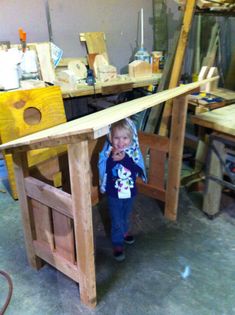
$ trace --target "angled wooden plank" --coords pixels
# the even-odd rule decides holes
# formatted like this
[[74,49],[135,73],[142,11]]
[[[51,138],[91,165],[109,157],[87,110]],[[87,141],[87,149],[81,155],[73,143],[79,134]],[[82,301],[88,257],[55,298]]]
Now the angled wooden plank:
[[[177,86],[180,78],[182,66],[188,40],[190,30],[193,18],[195,8],[196,4],[196,0],[191,0],[186,2],[184,14],[180,35],[177,48],[173,66],[172,71],[171,80],[170,78],[169,89]],[[172,100],[168,100],[165,105],[162,118],[159,133],[161,135],[166,136],[168,135],[169,121],[171,116],[172,108]]]
[[[172,69],[173,64],[178,41],[179,39],[179,31],[176,31],[174,35],[172,47],[170,52],[168,52],[168,57],[164,66],[163,74],[160,80],[160,82],[157,88],[157,93],[158,93],[168,88],[169,84],[170,76]],[[146,125],[144,130],[147,132],[157,133],[157,129],[159,126],[159,122],[162,111],[163,105],[165,104],[160,104],[160,106],[158,106],[152,107],[149,115],[147,121]]]
[[84,33],[80,33],[80,39],[81,41],[85,41],[87,46],[87,50],[89,54],[95,54],[93,53],[104,54],[107,60],[108,60],[107,48],[106,47],[105,36],[104,32],[86,32]]
[[71,143],[75,143],[80,139],[87,139],[98,138],[108,133],[109,129],[108,126],[113,123],[126,117],[131,116],[148,108],[159,105],[169,99],[174,98],[182,94],[189,93],[207,82],[218,79],[218,77],[213,77],[215,78],[207,79],[202,81],[189,84],[160,92],[157,94],[147,96],[117,105],[109,108],[63,124],[35,133],[1,145],[0,150],[19,148],[21,150],[28,150],[36,148],[40,148],[50,146],[56,146],[60,144]]

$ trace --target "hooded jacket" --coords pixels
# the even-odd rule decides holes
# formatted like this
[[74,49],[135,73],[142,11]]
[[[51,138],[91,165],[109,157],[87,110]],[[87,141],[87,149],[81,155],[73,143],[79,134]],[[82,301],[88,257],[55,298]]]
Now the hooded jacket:
[[[141,177],[144,182],[148,181],[147,180],[145,166],[142,154],[139,145],[137,130],[134,123],[129,118],[125,118],[131,127],[133,131],[133,139],[131,145],[127,148],[125,149],[125,153],[141,168],[142,172]],[[105,193],[106,189],[107,176],[106,171],[106,166],[107,160],[112,150],[112,145],[110,141],[108,136],[105,142],[104,146],[102,150],[99,154],[98,168],[99,170],[99,181],[100,189],[101,193]]]

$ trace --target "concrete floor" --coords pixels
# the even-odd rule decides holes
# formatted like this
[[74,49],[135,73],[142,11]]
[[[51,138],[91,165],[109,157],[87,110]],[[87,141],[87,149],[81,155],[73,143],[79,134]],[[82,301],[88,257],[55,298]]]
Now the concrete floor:
[[[0,192],[0,270],[6,271],[12,278],[14,286],[13,296],[5,315],[12,315],[119,315],[235,315],[235,206],[234,199],[229,197],[223,198],[223,210],[215,220],[209,220],[199,209],[201,195],[194,195],[194,200],[182,189],[180,196],[179,214],[177,222],[168,222],[163,217],[158,203],[154,200],[139,195],[135,203],[134,224],[134,230],[136,237],[136,243],[126,249],[126,262],[118,263],[112,259],[110,244],[104,230],[101,218],[106,206],[104,201],[99,208],[94,208],[94,217],[96,248],[96,261],[98,304],[95,310],[88,309],[80,303],[79,294],[79,288],[77,284],[47,264],[38,272],[28,266],[25,250],[20,214],[19,203],[13,200],[8,192]],[[4,278],[0,277],[0,309],[4,302],[7,294],[7,285]],[[0,172],[1,176],[0,189],[6,190],[6,175],[0,163]]]

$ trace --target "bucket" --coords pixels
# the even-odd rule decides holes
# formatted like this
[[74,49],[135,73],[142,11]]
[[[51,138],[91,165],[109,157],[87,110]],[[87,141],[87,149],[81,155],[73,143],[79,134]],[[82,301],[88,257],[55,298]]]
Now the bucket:
[[163,59],[163,55],[162,51],[153,51],[151,55],[152,59],[152,72],[154,73],[158,73],[162,71],[160,64],[161,62],[162,57]]

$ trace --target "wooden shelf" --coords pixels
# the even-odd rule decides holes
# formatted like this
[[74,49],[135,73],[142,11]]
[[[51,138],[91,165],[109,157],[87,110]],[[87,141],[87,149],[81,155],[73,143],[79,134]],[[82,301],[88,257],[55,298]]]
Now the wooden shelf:
[[226,10],[217,10],[205,9],[201,9],[197,8],[195,11],[195,14],[199,15],[200,14],[204,15],[219,16],[223,16],[234,17],[235,15],[235,13],[234,8],[232,11]]

